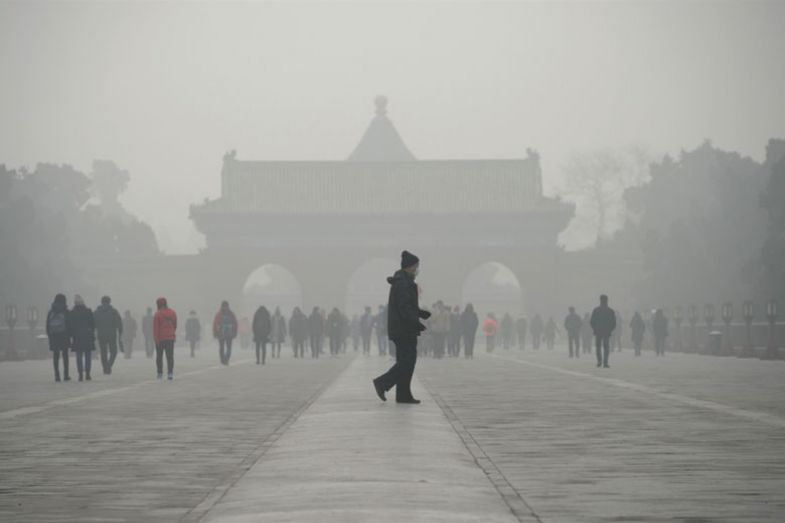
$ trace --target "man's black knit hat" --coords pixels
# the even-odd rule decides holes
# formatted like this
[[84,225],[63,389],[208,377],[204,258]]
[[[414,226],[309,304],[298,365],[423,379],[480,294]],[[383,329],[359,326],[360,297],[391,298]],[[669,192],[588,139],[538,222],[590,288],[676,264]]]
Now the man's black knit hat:
[[419,263],[419,258],[413,254],[405,250],[401,253],[401,268],[405,269],[406,268],[410,267]]

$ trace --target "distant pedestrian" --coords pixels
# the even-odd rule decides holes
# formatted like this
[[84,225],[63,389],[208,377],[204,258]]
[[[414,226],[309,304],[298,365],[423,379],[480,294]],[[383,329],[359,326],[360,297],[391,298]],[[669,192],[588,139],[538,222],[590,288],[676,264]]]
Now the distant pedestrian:
[[120,351],[124,351],[122,339],[123,326],[121,317],[119,313],[111,304],[111,298],[108,296],[103,296],[101,300],[101,305],[97,307],[94,313],[95,326],[100,352],[100,356],[104,374],[111,374],[117,356],[118,348],[118,339]]
[[617,327],[612,335],[611,342],[612,342],[611,349],[616,346],[616,351],[619,352],[622,350],[622,340],[624,325],[624,319],[622,315],[619,311],[615,312],[616,319],[616,323]]
[[665,356],[665,349],[666,339],[668,335],[668,320],[661,309],[657,309],[652,320],[652,328],[655,344],[656,356]]
[[575,311],[575,307],[569,307],[569,312],[564,321],[564,326],[568,337],[569,357],[572,358],[578,358],[580,355],[580,332],[583,323],[580,316]]
[[453,357],[458,357],[460,353],[461,346],[460,346],[462,330],[460,309],[459,306],[455,306],[450,317],[447,347],[448,345],[448,356]]
[[250,348],[251,340],[251,327],[249,319],[245,315],[238,320],[238,338],[241,349],[245,350]]
[[552,317],[549,317],[548,321],[545,326],[544,331],[544,336],[548,350],[553,350],[555,345],[555,340],[559,330],[555,322]]
[[287,331],[286,321],[282,314],[279,307],[276,307],[274,314],[271,320],[272,324],[271,339],[271,357],[276,358],[280,358],[281,348],[282,344],[285,342]]
[[340,347],[342,332],[342,324],[340,311],[336,308],[333,309],[328,316],[326,326],[326,334],[329,339],[330,355],[334,357],[338,355],[340,351]]
[[253,318],[252,328],[255,347],[256,361],[257,365],[264,365],[266,361],[267,344],[269,343],[272,330],[272,321],[270,313],[265,306],[260,306],[256,311]]
[[293,353],[295,358],[304,358],[305,344],[308,337],[308,319],[304,314],[299,307],[294,307],[289,324],[289,331],[292,344]]
[[167,363],[167,380],[173,380],[174,356],[174,345],[176,340],[177,318],[175,311],[168,307],[166,298],[161,297],[156,300],[157,310],[154,316],[153,323],[154,338],[156,349],[156,358],[157,378],[162,380],[163,374],[163,357],[165,353]]
[[79,376],[79,381],[85,380],[90,381],[91,377],[92,352],[95,348],[95,325],[93,312],[86,306],[82,297],[77,294],[74,298],[74,306],[68,317],[68,328],[71,341],[71,346],[76,356],[77,369]]
[[528,332],[528,322],[525,316],[521,315],[516,321],[516,329],[517,333],[518,345],[520,350],[525,350],[526,340]]
[[352,317],[350,324],[350,333],[352,340],[353,351],[357,353],[360,347],[361,336],[360,329],[360,318],[356,313]]
[[54,376],[56,382],[60,382],[61,378],[59,366],[59,362],[62,356],[63,364],[63,377],[64,381],[70,381],[69,370],[69,360],[68,351],[71,344],[71,340],[69,334],[69,314],[66,298],[64,294],[57,294],[54,299],[46,318],[46,331],[49,343],[49,348],[52,353],[53,360]]
[[646,327],[645,322],[638,311],[636,311],[630,323],[631,335],[635,356],[640,356]]
[[582,350],[584,354],[589,354],[592,352],[593,342],[593,333],[590,322],[590,317],[589,313],[585,313],[582,319],[582,324],[580,333],[581,335]]
[[[383,305],[379,305],[377,314],[374,319],[374,325],[377,336],[377,345],[379,350],[379,354],[383,356],[387,354],[388,348],[388,329],[387,308]],[[391,345],[390,349],[391,353],[394,349]]]
[[195,350],[201,338],[201,333],[202,329],[200,321],[197,316],[196,311],[191,310],[185,324],[185,338],[189,345],[191,358],[195,358]]
[[314,307],[310,316],[309,315],[308,323],[310,346],[312,359],[316,359],[320,356],[322,342],[324,333],[324,320],[320,310],[318,307]]
[[417,338],[425,328],[419,321],[430,317],[430,313],[419,308],[419,292],[415,281],[419,268],[419,258],[404,250],[401,255],[401,269],[386,280],[390,285],[388,305],[386,309],[387,319],[387,327],[386,331],[396,350],[396,363],[384,374],[373,380],[374,389],[381,400],[386,401],[386,392],[396,386],[396,403],[419,404],[420,400],[414,398],[411,391],[411,382],[417,358]]
[[514,327],[512,318],[509,313],[505,313],[501,320],[500,329],[501,338],[502,342],[502,346],[504,350],[509,350],[512,346]]
[[[376,318],[372,314],[372,310],[370,306],[366,306],[364,313],[359,320],[359,329],[362,345],[362,351],[363,355],[369,356],[371,348],[371,339]],[[379,354],[381,355],[383,347],[380,344],[379,349]]]
[[213,336],[219,341],[219,356],[221,364],[228,365],[230,360],[233,340],[236,338],[238,331],[238,323],[234,312],[231,310],[227,301],[223,301],[219,310],[214,317],[213,326]]
[[592,327],[595,338],[597,361],[597,367],[609,368],[608,358],[610,349],[610,338],[616,327],[616,316],[614,311],[608,305],[608,297],[605,295],[600,295],[600,305],[593,310],[590,322]]
[[444,356],[447,338],[450,328],[450,314],[449,309],[440,300],[434,308],[431,320],[431,332],[433,336],[433,356],[439,360]]
[[489,313],[483,323],[482,328],[486,338],[486,352],[489,353],[493,352],[495,345],[495,340],[497,332],[498,325],[495,317],[493,313]]
[[134,343],[138,329],[137,321],[132,317],[130,311],[126,310],[123,317],[122,322],[123,325],[122,338],[124,349],[124,355],[125,359],[131,359],[133,350]]
[[153,358],[154,348],[153,323],[153,315],[152,308],[147,307],[146,314],[142,319],[142,330],[145,346],[145,354],[147,358]]
[[479,325],[479,319],[471,303],[468,303],[461,315],[461,327],[464,344],[464,350],[465,358],[473,359],[473,353],[475,342],[476,332]]

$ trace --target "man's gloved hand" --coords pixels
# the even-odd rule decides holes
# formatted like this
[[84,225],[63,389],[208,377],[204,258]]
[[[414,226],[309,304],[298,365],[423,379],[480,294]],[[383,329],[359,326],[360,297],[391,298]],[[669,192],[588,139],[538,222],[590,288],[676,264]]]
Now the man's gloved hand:
[[121,339],[119,342],[119,349],[121,353],[124,353],[124,345]]
[[425,310],[420,310],[420,317],[424,319],[427,319],[431,317],[431,313],[429,311]]

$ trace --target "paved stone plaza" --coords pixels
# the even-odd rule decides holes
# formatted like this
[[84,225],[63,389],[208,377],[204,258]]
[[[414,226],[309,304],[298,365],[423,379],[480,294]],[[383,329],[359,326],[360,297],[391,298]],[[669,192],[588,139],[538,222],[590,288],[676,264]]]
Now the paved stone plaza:
[[612,354],[611,369],[595,369],[593,356],[570,361],[562,347],[552,351],[502,351],[472,359],[419,360],[413,390],[424,404],[417,406],[380,402],[373,394],[369,379],[389,365],[387,358],[346,356],[336,359],[294,360],[285,348],[283,358],[258,368],[247,351],[236,351],[231,367],[218,366],[217,350],[202,349],[193,361],[178,347],[174,382],[156,382],[153,363],[138,352],[132,360],[118,360],[113,376],[95,375],[92,383],[53,383],[49,361],[3,362],[0,366],[0,521],[199,521],[222,522],[269,521],[343,521],[748,522],[785,520],[785,363],[677,354],[658,359],[649,352],[636,359],[629,350]]

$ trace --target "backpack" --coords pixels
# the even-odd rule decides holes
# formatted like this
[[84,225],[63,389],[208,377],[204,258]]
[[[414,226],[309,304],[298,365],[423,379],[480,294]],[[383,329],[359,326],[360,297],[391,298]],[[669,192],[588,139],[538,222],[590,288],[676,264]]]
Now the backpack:
[[231,316],[228,314],[223,314],[219,326],[219,333],[222,338],[229,338],[233,336],[234,332],[234,328]]
[[55,312],[49,317],[48,324],[48,329],[51,334],[64,334],[66,331],[66,317],[64,312]]

